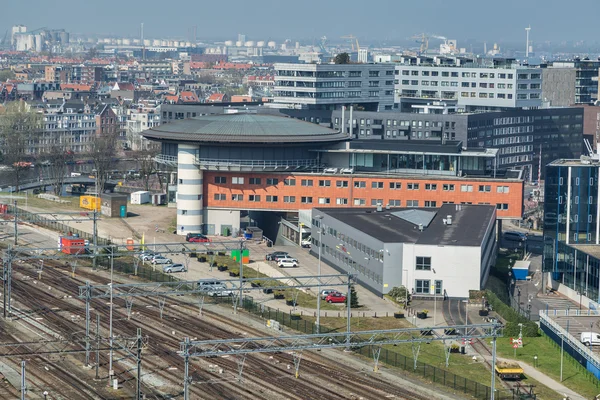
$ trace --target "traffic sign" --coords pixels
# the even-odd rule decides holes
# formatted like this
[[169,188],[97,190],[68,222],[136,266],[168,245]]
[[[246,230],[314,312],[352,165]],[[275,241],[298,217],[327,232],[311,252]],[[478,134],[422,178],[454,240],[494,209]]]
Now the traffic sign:
[[518,343],[514,343],[512,347],[515,349],[519,348],[519,344]]

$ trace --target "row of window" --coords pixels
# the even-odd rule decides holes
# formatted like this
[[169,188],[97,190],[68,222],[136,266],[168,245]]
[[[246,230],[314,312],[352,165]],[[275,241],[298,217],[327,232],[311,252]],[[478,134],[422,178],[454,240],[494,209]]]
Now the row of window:
[[[513,79],[515,74],[511,73],[470,72],[469,72],[464,71],[460,73],[460,77],[465,78],[493,79],[497,78],[502,79]],[[459,77],[459,71],[439,71],[421,70],[421,76],[430,76],[455,77]],[[517,77],[519,80],[536,79],[541,79],[541,73],[533,73],[529,74],[525,73],[519,73]],[[404,76],[419,76],[419,70],[402,70],[401,74]]]
[[347,268],[347,270],[359,275],[372,281],[380,285],[384,284],[381,276],[375,272],[368,268],[368,264],[365,266],[348,256],[348,253],[342,252],[338,249],[330,247],[326,245],[324,247],[324,253],[335,259],[339,261],[339,264],[345,265]]
[[506,157],[500,157],[498,162],[502,165],[519,163],[524,162],[529,162],[533,160],[533,155],[531,154],[527,154],[523,155],[519,155]]
[[[385,189],[385,181],[372,181],[370,185],[371,189]],[[406,190],[420,190],[422,184],[414,182],[408,182],[406,185]],[[434,183],[425,183],[423,186],[426,191],[438,191],[438,184]],[[349,180],[336,180],[335,184],[337,188],[349,188]],[[388,182],[389,189],[398,190],[402,189],[402,182]],[[318,187],[331,187],[332,181],[328,179],[318,180]],[[354,183],[354,188],[367,188],[367,181],[356,180]],[[313,179],[301,179],[301,186],[308,187],[313,187]],[[296,179],[288,178],[283,180],[284,186],[296,186]],[[442,184],[441,186],[443,191],[455,191],[455,184]],[[473,192],[473,185],[463,184],[461,187],[461,192]],[[497,193],[509,193],[509,186],[496,186]],[[215,183],[223,184],[227,184],[227,177],[215,176]],[[244,184],[244,177],[232,177],[232,184]],[[479,192],[491,192],[491,185],[479,185]],[[276,178],[266,178],[267,185],[277,185],[280,181]],[[261,178],[249,178],[250,184],[261,185]],[[302,203],[312,203],[312,197],[302,197]],[[319,204],[330,204],[329,198],[319,198],[326,202],[319,201]],[[217,198],[217,196],[224,196],[224,194],[215,194],[215,200],[226,200],[226,198]],[[289,197],[291,200],[283,202],[295,202],[295,196],[284,196],[285,198]],[[260,201],[260,195],[252,195],[254,199],[258,196],[258,199],[250,201]],[[520,148],[528,148],[531,146],[516,146]],[[338,204],[348,204],[347,203],[336,203]],[[233,196],[243,196],[241,194]],[[240,202],[244,198],[239,198]],[[377,205],[376,201],[373,205]],[[238,200],[237,198],[231,200]]]

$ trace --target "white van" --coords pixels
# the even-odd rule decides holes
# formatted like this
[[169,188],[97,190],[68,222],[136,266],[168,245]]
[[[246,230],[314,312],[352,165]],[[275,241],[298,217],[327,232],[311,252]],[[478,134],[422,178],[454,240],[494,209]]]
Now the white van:
[[582,332],[580,337],[580,341],[585,345],[587,346],[594,345],[600,345],[600,334],[595,332]]

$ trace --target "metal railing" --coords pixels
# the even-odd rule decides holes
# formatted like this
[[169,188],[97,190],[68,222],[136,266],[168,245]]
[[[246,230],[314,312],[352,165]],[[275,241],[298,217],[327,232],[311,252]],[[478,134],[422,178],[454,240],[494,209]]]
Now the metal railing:
[[236,166],[247,167],[268,168],[291,167],[317,167],[320,165],[316,159],[276,160],[254,160],[232,159],[211,159],[195,158],[195,165],[199,166],[208,167],[214,166],[215,167]]
[[163,154],[160,154],[156,156],[155,155],[154,159],[157,163],[164,164],[173,165],[177,165],[178,161],[178,157],[176,156],[167,155]]
[[539,314],[540,316],[540,324],[544,325],[558,337],[562,337],[564,341],[570,345],[573,350],[577,352],[596,368],[600,370],[600,357],[594,353],[586,346],[578,340],[572,337],[568,332],[568,331],[550,318],[545,310],[541,310]]

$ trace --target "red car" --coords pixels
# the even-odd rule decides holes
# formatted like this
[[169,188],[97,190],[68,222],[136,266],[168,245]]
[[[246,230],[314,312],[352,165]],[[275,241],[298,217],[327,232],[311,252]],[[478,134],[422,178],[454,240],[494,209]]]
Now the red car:
[[191,243],[191,242],[204,243],[210,242],[210,239],[206,237],[205,237],[193,236],[195,237],[190,237],[188,241]]
[[346,302],[347,299],[346,296],[340,293],[334,292],[336,293],[331,293],[325,298],[326,302],[331,303],[342,303]]

